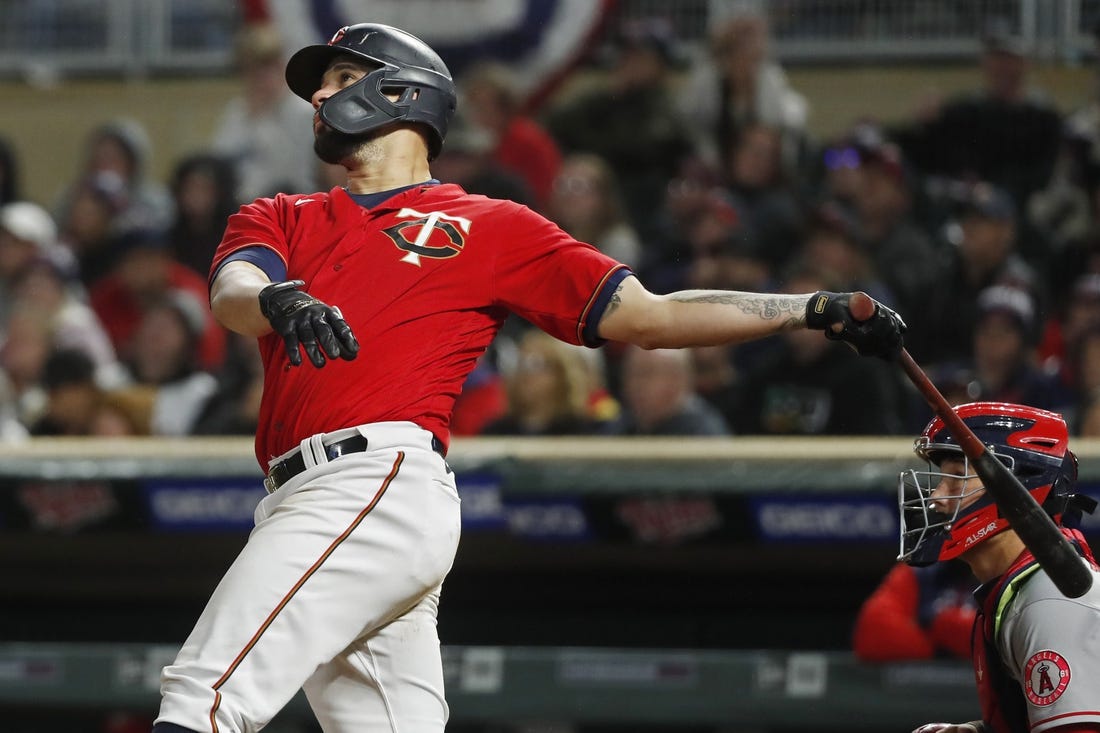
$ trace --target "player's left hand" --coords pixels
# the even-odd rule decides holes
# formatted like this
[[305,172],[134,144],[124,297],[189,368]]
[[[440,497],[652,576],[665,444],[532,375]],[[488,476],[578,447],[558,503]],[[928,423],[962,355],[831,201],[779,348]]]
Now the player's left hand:
[[845,341],[861,355],[878,357],[889,360],[896,358],[903,347],[903,335],[907,328],[901,317],[888,307],[862,294],[874,307],[869,317],[858,319],[852,313],[850,302],[854,293],[838,293],[819,291],[809,299],[806,310],[806,326],[811,329],[822,330],[828,339]]
[[268,285],[259,292],[259,299],[261,311],[284,341],[288,357],[292,365],[299,366],[302,362],[301,349],[303,347],[313,366],[320,368],[326,364],[326,358],[355,359],[359,350],[359,343],[338,308],[329,305],[300,290],[305,283],[300,279]]

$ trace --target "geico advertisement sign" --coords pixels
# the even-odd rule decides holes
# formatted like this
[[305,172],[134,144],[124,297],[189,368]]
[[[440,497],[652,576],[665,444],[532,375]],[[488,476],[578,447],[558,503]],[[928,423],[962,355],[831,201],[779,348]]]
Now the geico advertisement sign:
[[896,504],[884,498],[858,498],[810,499],[777,498],[773,499],[756,499],[751,502],[753,516],[759,537],[764,540],[781,541],[852,540],[875,541],[896,541],[898,536],[898,510]]

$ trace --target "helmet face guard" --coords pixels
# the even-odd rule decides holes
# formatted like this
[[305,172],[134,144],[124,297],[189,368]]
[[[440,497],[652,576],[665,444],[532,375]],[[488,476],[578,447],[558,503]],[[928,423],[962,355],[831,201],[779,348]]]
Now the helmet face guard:
[[[451,75],[441,58],[424,42],[408,33],[386,25],[365,23],[341,28],[326,45],[307,46],[293,55],[287,63],[286,78],[288,85],[296,95],[310,102],[320,86],[323,74],[332,60],[345,53],[364,61],[372,69],[363,78],[325,100],[319,110],[320,120],[333,129],[349,135],[363,135],[395,123],[418,123],[428,135],[429,161],[439,154],[457,103],[457,95]],[[386,95],[397,95],[394,102]]]
[[[899,475],[898,495],[901,532],[898,559],[914,566],[922,566],[955,558],[977,544],[1009,528],[1009,522],[1002,517],[990,494],[986,493],[979,476],[972,471],[970,462],[959,449],[956,456],[941,449],[936,460],[941,463],[949,457],[963,461],[962,474],[948,473],[938,469],[937,463],[930,461],[928,471],[908,470]],[[1050,490],[1049,485],[1031,493],[1041,505]],[[994,455],[1013,471],[1014,459],[1010,456]],[[950,488],[934,498],[933,493],[941,484]]]
[[[972,469],[959,444],[939,417],[932,420],[915,443],[914,451],[928,462],[928,471],[904,471],[899,475],[898,492],[900,527],[899,560],[918,566],[954,558],[1010,527]],[[1015,404],[986,402],[962,405],[954,409],[998,460],[1008,467],[1041,506],[1059,523],[1071,497],[1069,492],[1076,480],[1076,458],[1068,448],[1068,431],[1064,419],[1056,413]],[[938,468],[947,458],[963,461],[962,475],[944,472]],[[933,498],[933,493],[941,484],[944,488]]]

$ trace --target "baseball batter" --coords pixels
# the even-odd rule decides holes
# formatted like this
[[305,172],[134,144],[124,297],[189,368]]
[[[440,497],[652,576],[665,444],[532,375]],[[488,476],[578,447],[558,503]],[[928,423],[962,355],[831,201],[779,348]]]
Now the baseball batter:
[[461,520],[454,478],[446,462],[449,417],[464,379],[511,311],[563,341],[595,347],[610,339],[657,347],[728,343],[810,326],[864,354],[889,357],[900,351],[904,323],[881,305],[868,320],[855,322],[848,307],[850,294],[777,295],[705,290],[653,296],[627,268],[520,205],[473,195],[432,179],[428,162],[439,153],[456,103],[454,83],[439,56],[420,40],[396,28],[362,23],[339,30],[328,44],[305,47],[289,60],[285,75],[292,90],[315,105],[315,150],[320,159],[346,167],[349,184],[326,192],[256,200],[231,217],[211,270],[211,307],[222,325],[258,338],[266,372],[256,449],[269,494],[256,509],[254,531],[212,596],[174,662],[162,672],[162,704],[154,730],[226,733],[259,730],[302,688],[326,733],[442,731],[447,719],[436,617],[441,587],[455,556]]
[[[1100,731],[1100,572],[1088,545],[1079,531],[1063,527],[1062,531],[1093,570],[1093,588],[1082,597],[1071,599],[1063,596],[1003,517],[976,475],[972,473],[961,448],[937,416],[916,441],[916,453],[931,463],[927,472],[903,472],[898,495],[902,513],[902,559],[917,566],[958,557],[967,563],[981,584],[975,592],[979,608],[972,635],[972,656],[983,719],[962,724],[930,723],[916,729],[913,733],[1079,733]],[[1068,431],[1064,419],[1056,413],[1015,404],[986,402],[961,405],[954,410],[995,455],[1008,465],[1040,505],[1060,524],[1064,518],[1078,519],[1082,510],[1093,511],[1095,501],[1072,493],[1077,477],[1077,459],[1068,447]]]

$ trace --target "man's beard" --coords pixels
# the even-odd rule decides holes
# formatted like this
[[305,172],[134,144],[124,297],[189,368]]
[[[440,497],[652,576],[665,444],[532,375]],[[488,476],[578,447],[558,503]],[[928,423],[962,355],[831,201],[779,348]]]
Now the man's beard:
[[323,161],[330,164],[342,164],[346,161],[358,157],[359,150],[370,138],[366,135],[354,135],[340,132],[326,126],[315,136],[314,147],[315,154]]

